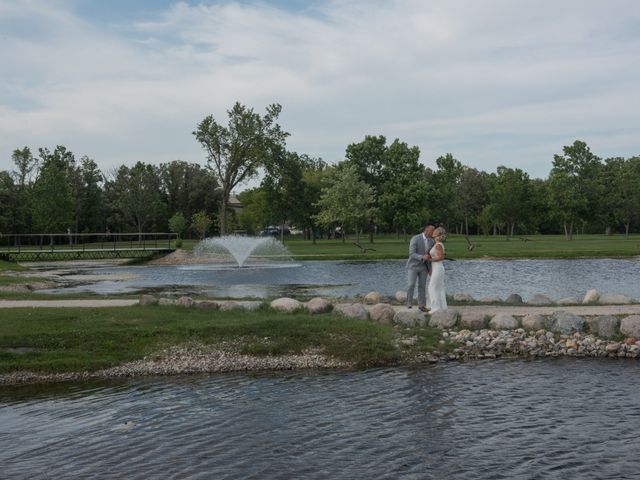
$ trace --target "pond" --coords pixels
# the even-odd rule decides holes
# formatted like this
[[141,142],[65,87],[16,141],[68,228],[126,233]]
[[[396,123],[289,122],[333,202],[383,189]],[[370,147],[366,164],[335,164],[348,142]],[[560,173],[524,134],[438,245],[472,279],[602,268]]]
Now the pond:
[[[121,266],[117,267],[85,268],[76,273],[92,276],[106,274],[133,277],[120,281],[97,281],[94,277],[89,284],[57,289],[51,293],[91,292],[105,294],[148,292],[173,295],[194,294],[231,298],[292,296],[309,298],[315,296],[352,297],[376,291],[389,295],[406,288],[406,272],[404,259],[369,262],[323,261],[286,262],[279,264],[249,266],[241,268],[219,265]],[[601,293],[617,293],[640,299],[640,261],[636,259],[604,259],[543,260],[539,259],[507,260],[462,260],[445,262],[447,293],[467,293],[478,299],[489,296],[505,297],[514,292],[525,298],[540,292],[555,300],[573,296],[581,298],[588,289],[595,288]]]
[[166,478],[194,479],[261,478],[348,479],[352,478],[479,479],[584,478],[612,479],[637,478],[637,453],[640,449],[640,368],[637,361],[569,359],[552,360],[509,360],[439,364],[418,369],[390,368],[362,371],[306,372],[248,375],[241,374],[143,379],[0,388],[0,461],[2,478],[124,478],[131,479]]

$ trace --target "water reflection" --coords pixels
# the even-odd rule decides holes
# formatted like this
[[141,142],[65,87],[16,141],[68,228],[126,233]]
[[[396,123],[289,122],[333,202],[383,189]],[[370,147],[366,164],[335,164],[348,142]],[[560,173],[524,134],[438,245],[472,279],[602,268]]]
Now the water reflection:
[[41,471],[54,478],[108,477],[113,478],[577,478],[630,478],[636,474],[636,456],[640,443],[637,432],[640,427],[640,379],[637,362],[560,359],[556,361],[500,361],[444,364],[422,369],[382,369],[359,372],[321,373],[309,372],[262,375],[225,375],[136,380],[55,387],[30,395],[30,387],[1,389],[0,403],[0,460],[5,478],[30,478]]

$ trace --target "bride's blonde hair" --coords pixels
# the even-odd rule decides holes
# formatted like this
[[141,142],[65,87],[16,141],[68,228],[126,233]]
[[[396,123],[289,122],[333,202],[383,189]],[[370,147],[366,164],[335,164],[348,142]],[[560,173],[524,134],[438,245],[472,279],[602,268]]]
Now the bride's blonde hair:
[[434,232],[433,236],[441,241],[442,241],[446,240],[447,236],[447,234],[446,230],[442,227],[439,227],[434,230]]

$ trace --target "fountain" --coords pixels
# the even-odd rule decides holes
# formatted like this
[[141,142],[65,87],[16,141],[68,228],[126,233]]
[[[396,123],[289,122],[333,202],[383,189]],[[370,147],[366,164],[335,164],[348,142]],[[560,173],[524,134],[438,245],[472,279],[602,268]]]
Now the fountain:
[[200,242],[194,249],[195,256],[222,255],[231,255],[239,267],[243,267],[250,256],[261,257],[261,266],[268,265],[263,262],[269,259],[276,259],[282,261],[291,261],[291,255],[287,248],[279,241],[272,237],[251,237],[234,235],[207,238]]

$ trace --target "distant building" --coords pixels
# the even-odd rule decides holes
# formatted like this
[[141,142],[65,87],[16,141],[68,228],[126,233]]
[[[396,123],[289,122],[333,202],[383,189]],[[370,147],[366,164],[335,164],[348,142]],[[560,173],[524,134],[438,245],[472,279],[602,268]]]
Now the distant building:
[[232,209],[237,213],[241,213],[243,209],[243,205],[239,200],[236,195],[232,194],[229,197],[228,204],[228,208]]

